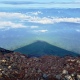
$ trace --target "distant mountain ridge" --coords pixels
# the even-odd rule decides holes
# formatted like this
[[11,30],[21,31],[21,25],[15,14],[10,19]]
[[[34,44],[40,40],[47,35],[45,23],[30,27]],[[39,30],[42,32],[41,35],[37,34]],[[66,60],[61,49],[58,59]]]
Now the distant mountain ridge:
[[9,53],[13,53],[15,51],[7,50],[5,49],[0,47],[0,54],[3,54],[1,55]]
[[31,57],[34,57],[32,56],[37,57],[38,57],[46,55],[50,55],[61,56],[61,57],[66,56],[79,56],[79,54],[69,51],[63,49],[50,44],[44,41],[37,41],[29,45],[19,48],[13,51],[16,51],[27,55]]

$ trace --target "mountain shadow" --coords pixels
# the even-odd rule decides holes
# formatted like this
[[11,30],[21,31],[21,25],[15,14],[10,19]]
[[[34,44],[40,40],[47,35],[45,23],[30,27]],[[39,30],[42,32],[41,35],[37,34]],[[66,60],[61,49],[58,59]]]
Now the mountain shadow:
[[27,55],[30,57],[39,57],[45,55],[53,55],[62,57],[65,56],[79,56],[79,54],[69,51],[66,50],[55,46],[48,43],[44,41],[37,41],[29,45],[19,48],[15,50],[13,50]]

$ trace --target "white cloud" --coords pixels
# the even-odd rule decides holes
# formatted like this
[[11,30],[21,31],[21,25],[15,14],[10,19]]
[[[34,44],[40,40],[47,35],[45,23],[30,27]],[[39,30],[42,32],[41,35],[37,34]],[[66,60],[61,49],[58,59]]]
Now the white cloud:
[[36,16],[38,16],[40,14],[44,14],[40,11],[36,11],[38,12],[30,12],[28,13]]
[[23,19],[28,18],[30,17],[26,15],[21,13],[12,13],[4,12],[0,12],[0,19],[6,18],[7,19]]
[[53,24],[54,22],[53,23],[52,19],[45,17],[42,18],[38,17],[32,17],[31,20],[28,21],[31,22],[43,24]]
[[26,26],[22,25],[24,24],[10,22],[11,21],[0,21],[0,29],[3,29],[7,28],[5,29],[16,28],[26,28]]
[[31,29],[38,28],[40,27],[38,26],[31,26]]
[[63,22],[69,22],[76,23],[80,23],[80,18],[52,18],[54,17],[50,18],[45,17],[41,18],[39,17],[35,17],[30,20],[28,21],[31,22],[43,24],[51,24]]
[[48,31],[49,30],[38,30],[43,33],[44,33]]
[[[54,24],[54,23],[60,23],[60,22],[80,23],[80,18],[65,18],[65,17],[64,18],[60,18],[60,17],[40,17],[38,16],[39,13],[42,13],[38,11],[38,12],[30,12],[35,15],[34,15],[29,14],[29,12],[25,14],[22,13],[8,13],[8,12],[0,12],[0,21],[2,21],[2,22],[0,22],[1,24],[0,24],[0,29],[1,27],[3,28],[3,26],[1,26],[2,25],[8,24],[10,26],[14,28],[14,27],[17,28],[18,27],[19,28],[19,27],[25,27],[23,24],[20,23],[26,23],[26,22],[39,23],[39,24]],[[31,28],[38,28],[38,26],[33,26]],[[13,21],[10,23],[10,21]],[[9,21],[8,23],[7,21]],[[5,23],[5,22],[7,22],[7,23]],[[16,24],[15,22],[17,22]],[[4,22],[4,21],[6,21]],[[14,23],[12,24],[12,23]],[[37,15],[37,16],[36,16]],[[4,23],[4,24],[3,24]]]
[[[4,18],[11,19],[30,19],[34,18],[35,15],[41,14],[43,13],[39,11],[36,12],[27,12],[26,14],[20,13],[14,13],[4,12],[0,12],[0,19]],[[34,15],[33,17],[30,15]]]
[[39,10],[38,12],[34,12],[33,14],[35,15],[42,14]]
[[48,31],[47,29],[45,30],[34,30],[34,32],[39,32],[44,33]]
[[80,29],[75,30],[78,32],[80,32]]

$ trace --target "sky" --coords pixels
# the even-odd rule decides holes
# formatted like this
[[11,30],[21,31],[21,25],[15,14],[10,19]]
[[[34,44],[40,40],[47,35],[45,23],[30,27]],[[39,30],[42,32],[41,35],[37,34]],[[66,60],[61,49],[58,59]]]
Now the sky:
[[[11,0],[0,0],[0,7],[15,7],[22,8],[20,7],[28,8],[80,8],[80,0],[15,0],[17,1]],[[20,5],[21,5],[22,6],[20,6]],[[26,7],[26,5],[27,5],[27,6]]]
[[[39,2],[79,2],[80,0],[15,0],[18,1],[26,1]],[[15,1],[13,0],[0,0],[0,2],[5,1]]]
[[[36,40],[43,40],[60,47],[70,50],[75,50],[80,52],[80,37],[80,13],[79,15],[80,9],[80,0],[0,0],[0,47],[2,47],[8,49],[14,48],[18,47],[23,46],[26,44],[28,44]],[[65,9],[68,8],[70,9]],[[76,46],[78,47],[75,47]]]

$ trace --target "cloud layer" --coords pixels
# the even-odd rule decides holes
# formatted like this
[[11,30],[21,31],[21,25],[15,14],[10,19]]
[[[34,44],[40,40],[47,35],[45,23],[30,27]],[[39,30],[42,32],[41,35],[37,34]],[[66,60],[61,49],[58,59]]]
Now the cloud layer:
[[9,21],[0,21],[0,29],[2,29],[9,28],[7,29],[12,28],[26,28],[26,26],[22,24],[18,23],[14,23]]
[[[80,18],[74,18],[70,17],[72,18],[62,17],[53,17],[55,16],[49,17],[40,17],[39,14],[44,14],[42,12],[38,11],[36,12],[29,12],[25,14],[21,13],[12,13],[4,12],[0,12],[0,29],[5,28],[25,28],[28,26],[24,23],[29,23],[27,22],[38,24],[43,24],[41,25],[48,24],[52,24],[64,22],[75,23],[79,23],[80,25]],[[39,26],[35,25],[33,25],[29,27],[32,29],[37,28],[39,28]],[[41,31],[44,32],[46,31]]]

